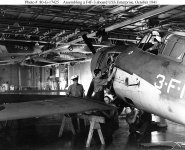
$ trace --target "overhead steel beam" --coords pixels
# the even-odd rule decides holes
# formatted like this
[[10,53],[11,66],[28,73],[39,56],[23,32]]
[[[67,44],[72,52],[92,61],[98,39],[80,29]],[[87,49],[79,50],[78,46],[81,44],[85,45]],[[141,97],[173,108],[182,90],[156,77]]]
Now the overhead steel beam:
[[[171,31],[167,30],[171,27],[169,26],[177,25],[179,27],[180,26],[184,26],[185,24],[185,23],[182,23],[178,22],[180,23],[176,22],[171,22],[173,23],[164,24],[151,28],[140,31],[137,33],[142,33],[143,34],[150,31],[157,30],[162,30],[170,32]],[[174,33],[172,30],[171,32]],[[173,28],[171,29],[173,30]],[[178,33],[178,30],[177,31]]]
[[[175,8],[179,7],[179,5],[170,5],[168,6],[164,6],[159,8],[146,13],[135,17],[114,25],[110,26],[106,28],[105,29],[106,32],[108,32],[116,29],[122,27],[132,24],[141,20],[149,18],[160,14],[171,10]],[[42,53],[47,53],[51,52],[55,50],[59,50],[63,48],[64,46],[73,44],[79,42],[83,40],[83,38],[80,38],[76,39],[65,44],[57,47],[53,49],[48,50]],[[88,38],[92,37],[96,35],[96,32],[94,32],[92,33],[87,35]]]
[[118,23],[109,27],[105,28],[105,31],[108,32],[116,29],[122,27],[129,25],[142,20],[149,18],[153,16],[155,16],[168,11],[180,6],[176,5],[170,5],[168,6],[164,6],[159,8],[146,13],[139,16],[137,16],[133,18],[132,18],[120,23]]
[[[65,27],[65,30],[75,30],[77,25],[79,28],[84,26],[83,26],[78,23],[79,24],[75,23],[66,25],[67,24],[56,23],[45,21],[41,23],[38,22],[40,21],[34,20],[29,20],[17,19],[19,20],[8,18],[4,18],[0,17],[0,24],[4,25],[8,25],[7,26],[15,23],[16,22],[20,22],[18,23],[22,25],[20,26],[29,27],[37,27],[45,29],[51,29],[55,28],[53,29],[63,30]],[[86,25],[85,28],[86,26],[89,30],[90,28],[87,27]]]
[[[181,17],[185,15],[185,12],[180,12],[178,13],[173,15],[167,18],[166,18],[162,21],[161,22],[161,23],[165,22],[169,22],[168,21],[176,18]],[[181,19],[181,21],[182,21],[182,20]]]
[[91,11],[92,10],[96,7],[97,7],[97,5],[93,5],[89,7],[86,11],[87,12]]

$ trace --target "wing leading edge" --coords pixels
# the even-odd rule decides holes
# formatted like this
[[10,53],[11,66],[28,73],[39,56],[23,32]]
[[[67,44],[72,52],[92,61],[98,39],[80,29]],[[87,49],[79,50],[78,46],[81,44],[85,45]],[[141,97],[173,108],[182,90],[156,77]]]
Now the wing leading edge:
[[82,98],[68,97],[61,97],[63,98],[48,99],[40,101],[33,101],[17,103],[10,103],[4,104],[0,107],[2,108],[4,108],[0,110],[0,121],[10,120],[23,119],[35,117],[39,117],[56,114],[61,113],[61,114],[76,113],[91,111],[99,111],[115,109],[115,107],[93,100],[86,99]]

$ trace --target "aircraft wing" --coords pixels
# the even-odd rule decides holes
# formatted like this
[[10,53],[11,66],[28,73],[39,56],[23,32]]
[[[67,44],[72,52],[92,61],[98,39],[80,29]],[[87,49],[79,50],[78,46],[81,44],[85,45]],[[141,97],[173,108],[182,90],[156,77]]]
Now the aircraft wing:
[[61,114],[77,113],[90,111],[107,110],[115,109],[115,107],[93,100],[82,98],[69,97],[63,96],[63,97],[38,101],[34,101],[15,103],[10,103],[4,104],[0,106],[0,121],[10,120],[23,119],[36,117],[40,117],[50,115],[62,113]]
[[36,54],[22,53],[6,53],[4,54],[0,54],[0,65],[16,64],[20,63],[28,59],[31,59],[28,57],[33,56]]
[[49,65],[55,64],[58,63],[53,61],[40,57],[36,57],[34,58],[30,58],[26,60],[25,59],[22,63],[22,65],[29,66],[36,66],[43,67]]

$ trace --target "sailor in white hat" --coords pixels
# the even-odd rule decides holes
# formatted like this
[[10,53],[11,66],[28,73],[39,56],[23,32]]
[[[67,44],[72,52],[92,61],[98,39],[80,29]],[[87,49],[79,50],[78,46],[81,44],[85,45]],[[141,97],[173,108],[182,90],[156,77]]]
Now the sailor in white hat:
[[78,97],[84,97],[84,90],[83,85],[78,83],[78,80],[79,76],[77,75],[73,75],[71,78],[71,79],[73,82],[74,83],[70,85],[67,91],[67,95],[69,96]]
[[[161,44],[162,40],[160,36],[161,35],[155,35],[154,37],[153,35],[152,41],[152,45],[153,43],[152,47],[151,47],[147,50],[145,50],[149,52],[157,55],[158,54],[158,50]],[[159,34],[159,33],[158,32],[158,34]]]
[[[71,79],[73,82],[74,83],[70,85],[68,89],[66,94],[68,95],[66,96],[77,97],[83,97],[85,96],[84,91],[83,85],[78,83],[78,75],[75,75],[71,77]],[[72,120],[73,127],[74,125],[75,132],[77,132],[79,128],[80,128],[84,127],[83,120],[79,119],[80,123],[80,127],[78,125],[77,117],[74,113],[73,115]]]
[[73,75],[71,78],[71,80],[78,79],[78,75]]

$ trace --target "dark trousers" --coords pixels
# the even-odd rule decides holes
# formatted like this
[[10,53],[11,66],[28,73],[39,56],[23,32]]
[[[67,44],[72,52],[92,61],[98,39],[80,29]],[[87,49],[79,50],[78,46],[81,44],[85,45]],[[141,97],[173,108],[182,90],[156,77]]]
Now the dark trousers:
[[75,132],[77,132],[79,128],[82,132],[84,130],[85,128],[84,120],[79,118],[79,127],[78,124],[78,118],[75,116],[72,117],[72,122]]
[[138,131],[142,134],[144,134],[150,129],[151,123],[151,118],[152,120],[151,115],[152,114],[145,112],[140,116],[139,121],[138,119],[135,123],[129,124],[129,129],[130,133],[134,133],[134,132]]
[[104,90],[100,90],[102,91],[95,92],[94,99],[98,101],[104,102]]

